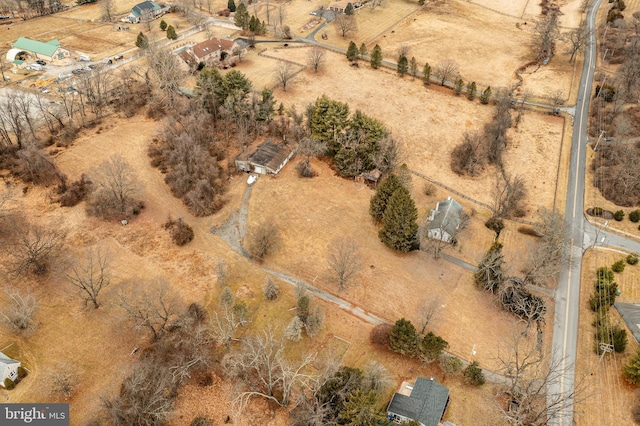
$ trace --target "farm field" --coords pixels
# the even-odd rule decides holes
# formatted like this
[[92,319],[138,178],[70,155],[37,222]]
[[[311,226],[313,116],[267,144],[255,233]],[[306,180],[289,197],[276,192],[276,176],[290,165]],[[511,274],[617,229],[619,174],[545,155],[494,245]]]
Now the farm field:
[[[461,140],[464,132],[480,131],[492,113],[493,109],[476,102],[470,102],[464,97],[451,96],[448,90],[432,85],[428,89],[418,80],[407,77],[401,79],[393,72],[381,69],[373,70],[364,62],[359,68],[350,67],[343,55],[327,52],[327,65],[318,76],[307,70],[297,75],[286,93],[279,89],[275,91],[276,97],[289,109],[293,104],[299,112],[323,94],[340,101],[348,103],[352,111],[359,109],[384,122],[403,145],[405,161],[410,168],[444,183],[456,182],[456,188],[465,194],[487,204],[492,204],[491,189],[494,184],[495,171],[490,169],[477,179],[457,176],[450,168],[450,153]],[[511,145],[507,155],[507,172],[522,176],[528,184],[527,218],[532,218],[540,205],[552,208],[556,189],[560,151],[562,145],[563,118],[529,112],[525,112],[519,128],[510,130]],[[273,60],[251,54],[237,69],[251,76],[263,74],[254,87],[261,89],[263,84],[273,88],[274,74],[258,71],[275,67]],[[264,53],[305,65],[307,54],[306,48],[271,49]],[[535,157],[536,161],[523,162],[518,159]],[[353,81],[361,83],[354,88]]]
[[[614,262],[623,258],[623,254],[601,249],[587,251],[582,263],[582,283],[580,295],[581,307],[579,320],[577,361],[576,370],[576,383],[581,382],[581,394],[577,396],[578,402],[575,409],[575,423],[581,426],[594,426],[616,424],[633,424],[631,413],[637,402],[636,389],[628,384],[622,375],[622,368],[630,356],[638,351],[638,345],[629,333],[629,342],[624,353],[620,354],[608,355],[601,360],[594,350],[594,337],[595,329],[592,324],[595,316],[588,306],[588,299],[593,292],[596,269],[602,266],[609,266]],[[640,290],[640,269],[636,266],[627,266],[622,274],[616,274],[616,281],[620,285],[621,294],[615,301],[637,303]],[[612,307],[610,311],[611,322],[624,324],[616,310]]]

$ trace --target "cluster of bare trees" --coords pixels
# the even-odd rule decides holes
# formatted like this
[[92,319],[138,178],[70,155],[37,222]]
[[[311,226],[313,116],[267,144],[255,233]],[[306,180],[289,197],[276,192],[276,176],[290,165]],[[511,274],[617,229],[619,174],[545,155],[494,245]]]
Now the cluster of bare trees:
[[43,16],[59,12],[64,9],[65,6],[61,3],[54,0],[0,0],[0,13],[24,20],[32,19],[39,16]]
[[535,248],[529,252],[527,263],[525,267],[525,282],[536,285],[545,285],[552,279],[558,275],[561,266],[566,260],[567,251],[569,250],[569,232],[565,224],[562,215],[557,211],[542,208],[538,215],[538,221],[534,228],[535,234],[539,238]]

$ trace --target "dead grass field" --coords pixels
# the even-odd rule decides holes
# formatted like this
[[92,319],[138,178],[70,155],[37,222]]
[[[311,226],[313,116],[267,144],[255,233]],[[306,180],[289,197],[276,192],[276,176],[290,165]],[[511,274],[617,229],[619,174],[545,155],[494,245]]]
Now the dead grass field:
[[[594,341],[593,312],[589,309],[587,301],[593,290],[593,285],[596,269],[602,266],[609,266],[614,262],[622,258],[621,254],[603,250],[589,250],[583,258],[579,328],[576,373],[576,379],[584,381],[582,399],[587,398],[582,402],[578,403],[575,408],[575,423],[582,426],[593,426],[619,424],[633,424],[631,412],[636,402],[636,389],[627,384],[622,375],[622,368],[630,356],[637,351],[638,345],[630,334],[628,347],[623,354],[608,355],[599,362],[593,348]],[[636,303],[640,295],[640,271],[638,267],[627,265],[624,272],[615,276],[622,292],[616,300],[623,302]],[[612,319],[625,325],[613,307],[610,312]]]
[[[323,72],[317,75],[308,70],[297,75],[287,92],[276,90],[276,97],[287,107],[294,105],[298,111],[303,111],[306,106],[323,94],[340,101],[348,103],[352,111],[359,109],[384,122],[404,145],[404,158],[410,168],[439,181],[450,184],[454,182],[457,189],[469,196],[488,204],[492,203],[491,192],[494,182],[495,171],[489,169],[478,179],[459,177],[450,170],[450,153],[466,131],[480,130],[494,110],[477,102],[469,102],[466,98],[452,96],[448,90],[432,85],[426,89],[420,81],[407,77],[400,79],[395,73],[384,70],[373,70],[364,63],[358,68],[349,67],[344,56],[328,52],[326,56],[327,62]],[[539,206],[552,207],[555,192],[564,119],[526,111],[524,117],[518,128],[510,130],[511,148],[506,156],[507,173],[521,175],[528,182],[529,200],[526,217],[532,218]],[[250,78],[266,67],[275,67],[272,59],[260,57],[252,53],[237,69],[246,73]],[[267,49],[266,54],[306,64],[307,48],[283,49]],[[262,88],[261,83],[272,87],[274,77],[265,71],[260,80],[254,84],[256,88]],[[521,158],[536,158],[536,161],[521,162]],[[354,80],[359,82],[358,87],[353,85]]]
[[[73,2],[70,9],[59,14],[61,16],[72,19],[91,20],[97,21],[102,19],[103,13],[102,7],[99,3],[95,3],[79,6],[75,6],[75,2]],[[114,0],[112,1],[114,16],[127,15],[130,13],[132,7],[139,3],[137,0]]]

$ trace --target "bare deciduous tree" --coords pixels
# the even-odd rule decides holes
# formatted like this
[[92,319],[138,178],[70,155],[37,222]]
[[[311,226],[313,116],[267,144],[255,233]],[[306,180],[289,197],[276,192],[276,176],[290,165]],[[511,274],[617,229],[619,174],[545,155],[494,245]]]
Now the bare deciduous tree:
[[295,71],[293,66],[290,62],[286,61],[280,60],[276,69],[276,81],[278,85],[282,87],[283,91],[286,91],[287,87],[294,76],[295,75]]
[[525,281],[537,285],[544,285],[551,279],[557,276],[570,245],[570,235],[562,216],[558,211],[541,208],[535,230],[540,239],[536,248],[530,252],[525,271]]
[[157,278],[142,284],[133,281],[126,283],[119,288],[118,299],[118,304],[124,311],[128,319],[132,320],[135,324],[135,328],[146,328],[151,332],[153,340],[157,341],[163,336],[171,322],[177,319],[177,310],[179,301],[175,295],[170,292],[168,283],[161,278]]
[[315,378],[307,372],[306,368],[313,359],[310,355],[297,362],[289,361],[286,357],[283,337],[276,337],[274,330],[268,329],[258,335],[250,336],[243,341],[241,350],[228,354],[223,363],[230,376],[239,380],[243,383],[243,387],[233,402],[238,412],[242,412],[252,397],[259,397],[264,398],[280,406],[288,406],[293,389],[297,387],[307,387]]
[[258,225],[249,236],[249,243],[248,250],[254,257],[260,260],[265,258],[269,254],[270,254],[277,245],[279,241],[279,230],[273,221],[265,221]]
[[434,70],[434,75],[438,77],[440,82],[440,86],[444,86],[447,81],[452,81],[454,77],[458,76],[458,66],[456,62],[452,60],[447,59],[442,61],[435,65]]
[[101,9],[103,13],[103,19],[108,22],[112,21],[115,9],[115,4],[114,6],[113,0],[101,0],[100,3]]
[[550,384],[563,380],[565,366],[561,359],[546,360],[537,345],[517,334],[506,344],[507,348],[506,353],[498,354],[497,358],[501,366],[502,374],[508,379],[503,391],[507,400],[506,404],[500,404],[499,410],[510,425],[522,425],[541,426],[545,425],[576,402],[576,396],[580,396],[581,386],[579,380],[575,383],[574,390],[554,393]]
[[309,51],[307,58],[308,64],[310,68],[315,72],[313,73],[318,73],[324,64],[325,60],[325,51],[322,47],[318,46],[313,46]]
[[44,275],[48,272],[51,261],[58,255],[64,244],[64,234],[58,230],[53,230],[34,225],[30,225],[16,222],[11,244],[8,245],[9,254],[13,259],[13,270],[16,275],[21,275],[25,273],[31,273],[37,275]]
[[326,143],[316,139],[308,137],[303,137],[298,144],[297,153],[305,157],[297,166],[300,177],[312,177],[316,174],[310,164],[311,159],[323,154],[326,150]]
[[357,32],[357,23],[354,17],[341,13],[343,14],[338,14],[334,20],[334,24],[339,34],[344,38],[353,33]]
[[88,207],[88,211],[95,216],[107,219],[114,218],[122,218],[127,217],[134,213],[134,209],[139,208],[140,203],[136,198],[140,193],[140,188],[136,174],[134,170],[124,158],[118,155],[115,155],[102,163],[99,167],[90,173],[91,180],[95,186],[96,190],[91,196]]
[[438,312],[441,307],[441,299],[437,296],[428,302],[425,301],[421,303],[418,312],[419,323],[421,328],[420,334],[424,334],[427,327],[433,320],[437,319]]
[[556,41],[558,40],[560,36],[558,20],[558,10],[551,10],[536,23],[533,33],[532,48],[536,61],[543,61],[552,57],[554,53]]
[[328,265],[331,270],[340,290],[344,290],[349,283],[353,280],[362,267],[362,260],[359,247],[355,240],[351,238],[342,238],[334,240],[330,245],[327,256]]
[[578,51],[585,45],[588,35],[586,25],[586,21],[583,20],[577,27],[567,33],[565,38],[567,43],[567,45],[565,53],[569,55],[569,62],[573,62]]
[[67,364],[62,364],[52,368],[48,378],[50,384],[49,395],[62,396],[66,401],[72,397],[74,389],[78,380],[74,368]]
[[6,304],[0,312],[6,323],[19,332],[24,332],[33,328],[33,318],[37,305],[35,297],[28,292],[22,293],[17,289],[9,286],[5,286],[4,291],[8,299]]
[[477,132],[470,133],[466,132],[463,136],[463,142],[455,147],[451,155],[451,167],[454,172],[461,175],[479,176],[484,169],[487,160],[486,149],[483,137]]
[[[186,76],[185,72],[179,62],[181,60],[168,49],[150,43],[149,47],[145,51],[148,68],[150,72],[155,78],[156,85],[158,90],[155,91],[155,99],[156,107],[163,107],[172,108],[174,105],[183,81]],[[145,75],[149,85],[149,74]]]
[[71,272],[67,274],[67,278],[71,284],[79,290],[79,297],[83,300],[85,308],[91,302],[95,310],[99,307],[98,298],[100,292],[110,284],[109,257],[107,251],[98,246],[95,250],[93,247],[88,248],[83,259],[75,264],[71,268]]
[[522,211],[522,204],[527,195],[527,191],[525,185],[524,180],[518,176],[510,177],[506,175],[499,174],[496,178],[495,185],[493,190],[494,206],[495,215],[500,218],[506,218],[521,215]]

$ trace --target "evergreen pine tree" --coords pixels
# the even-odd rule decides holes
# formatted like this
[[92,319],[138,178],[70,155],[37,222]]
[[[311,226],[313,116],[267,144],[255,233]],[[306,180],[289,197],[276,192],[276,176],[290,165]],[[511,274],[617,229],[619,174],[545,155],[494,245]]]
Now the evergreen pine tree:
[[413,56],[409,62],[409,68],[411,75],[411,76],[415,78],[417,76],[418,66],[417,62],[415,58]]
[[348,47],[346,54],[347,59],[350,61],[355,61],[358,57],[359,53],[358,49],[356,45],[353,41],[351,41]]
[[354,8],[352,3],[348,3],[344,10],[345,15],[349,16],[353,16],[354,12]]
[[259,33],[260,29],[260,23],[258,19],[253,15],[252,14],[249,20],[249,30],[254,33],[256,34]]
[[432,332],[430,332],[420,341],[418,350],[422,359],[429,362],[439,359],[445,349],[449,346],[447,342],[441,337],[436,335]]
[[482,93],[480,97],[480,102],[483,104],[488,104],[492,93],[490,86],[488,86]]
[[628,382],[635,385],[640,385],[640,349],[638,352],[630,358],[628,362],[623,369],[623,373]]
[[380,66],[382,62],[382,53],[381,49],[377,43],[373,48],[372,52],[370,62],[372,68],[377,70]]
[[236,11],[236,6],[234,0],[228,0],[228,4],[227,7],[231,13]]
[[140,32],[137,37],[135,44],[138,48],[143,49],[144,49],[148,48],[149,44],[148,43],[148,38],[141,32]]
[[234,16],[234,24],[239,27],[245,30],[249,28],[249,24],[250,18],[245,3],[240,3],[236,9]]
[[467,98],[471,101],[475,100],[477,89],[475,81],[472,81],[467,87]]
[[408,60],[406,56],[405,55],[401,55],[398,59],[397,66],[397,70],[398,74],[402,77],[408,72]]
[[[363,42],[360,46],[359,51],[359,55],[362,60],[365,56],[366,56],[368,52],[366,44]],[[639,214],[640,216],[640,213]]]
[[164,20],[161,20],[159,26],[162,31],[166,31],[168,25],[167,24]]
[[464,381],[469,384],[477,386],[481,385],[485,383],[485,379],[484,374],[477,361],[474,361],[468,365],[464,371]]
[[389,200],[394,191],[403,185],[395,174],[391,174],[382,181],[376,190],[376,193],[371,197],[369,212],[373,219],[377,222],[381,222]]
[[454,90],[457,97],[458,96],[462,93],[462,92],[464,85],[464,81],[461,79],[463,78],[458,78],[455,82]]
[[374,390],[366,391],[360,389],[356,389],[349,394],[344,404],[344,408],[339,414],[340,424],[350,426],[378,426],[387,422],[388,420],[382,411],[376,405],[378,394]]
[[389,346],[392,351],[409,356],[415,356],[418,344],[418,335],[415,328],[411,322],[403,318],[396,321],[389,334]]
[[174,27],[171,25],[170,24],[167,28],[166,33],[168,39],[172,40],[176,40],[177,38],[178,37]]
[[389,247],[396,250],[407,252],[417,249],[419,245],[418,239],[417,210],[409,192],[406,188],[400,187],[393,193],[388,202],[382,220],[383,226],[379,233],[379,237],[382,242]]
[[429,85],[430,83],[431,72],[432,72],[431,68],[429,64],[430,63],[425,63],[423,70],[423,78],[425,85]]

